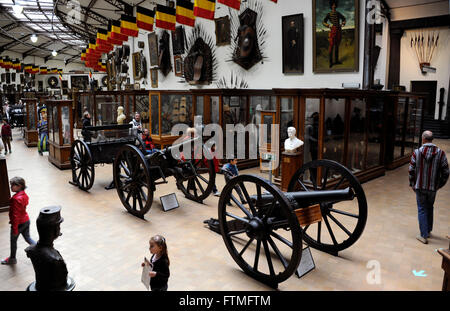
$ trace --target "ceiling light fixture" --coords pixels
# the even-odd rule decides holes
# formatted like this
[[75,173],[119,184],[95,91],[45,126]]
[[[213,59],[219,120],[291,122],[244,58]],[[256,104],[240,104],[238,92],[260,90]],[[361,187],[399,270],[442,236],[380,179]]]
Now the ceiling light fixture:
[[54,57],[57,56],[58,52],[57,54],[56,50],[54,50],[53,49],[52,54]]
[[22,13],[23,9],[24,8],[20,5],[16,4],[15,3],[12,7],[13,10],[16,15],[18,15]]
[[33,34],[30,39],[33,43],[36,43],[38,41],[38,37],[34,34]]

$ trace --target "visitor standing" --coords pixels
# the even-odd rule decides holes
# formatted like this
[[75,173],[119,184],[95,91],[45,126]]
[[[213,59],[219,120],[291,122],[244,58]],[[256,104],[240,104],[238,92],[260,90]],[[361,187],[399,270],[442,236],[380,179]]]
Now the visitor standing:
[[1,261],[1,264],[12,265],[17,263],[16,254],[18,237],[21,234],[29,245],[33,245],[37,243],[30,237],[29,228],[30,230],[30,222],[29,217],[26,211],[26,208],[29,202],[29,198],[25,192],[26,187],[25,180],[20,177],[15,177],[10,180],[11,190],[16,193],[10,198],[9,217],[11,226],[10,241],[10,247],[11,251],[9,257]]
[[[170,275],[169,267],[170,263],[168,255],[166,240],[162,235],[156,235],[150,238],[149,245],[149,249],[152,255],[150,262],[152,269],[149,273],[150,279],[150,286],[152,291],[167,291],[168,287],[168,279]],[[142,266],[146,265],[142,262]]]
[[435,199],[437,190],[443,187],[447,181],[449,176],[449,170],[448,163],[445,152],[432,143],[434,134],[430,131],[424,131],[422,135],[422,146],[414,151],[412,155],[409,167],[409,181],[413,191],[416,193],[416,197],[418,209],[418,217],[420,233],[416,238],[422,243],[427,244],[433,227],[433,212]]
[[1,130],[1,135],[5,150],[4,153],[7,154],[9,149],[9,153],[11,153],[11,147],[12,133],[11,128],[6,119],[3,119],[3,124]]

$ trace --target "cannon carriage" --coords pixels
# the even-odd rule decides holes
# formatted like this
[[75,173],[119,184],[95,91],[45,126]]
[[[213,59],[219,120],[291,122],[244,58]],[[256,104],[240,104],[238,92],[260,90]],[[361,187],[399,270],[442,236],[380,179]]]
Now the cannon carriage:
[[362,234],[367,220],[367,201],[363,190],[358,180],[348,169],[336,162],[328,160],[316,160],[306,164],[293,175],[286,193],[259,176],[251,175],[243,175],[232,178],[225,186],[220,197],[218,207],[220,231],[225,244],[232,258],[246,274],[274,288],[287,279],[296,271],[301,260],[303,241],[313,248],[335,255],[354,244]]
[[[95,165],[100,164],[112,164],[119,149],[126,144],[136,146],[142,150],[145,150],[145,146],[140,136],[134,128],[133,130],[131,124],[123,125],[88,126],[83,128],[83,139],[77,139],[72,144],[70,156],[70,160],[72,172],[72,179],[71,184],[78,186],[81,190],[88,191],[93,185],[95,177]],[[113,182],[106,188],[107,190],[112,188]]]
[[[122,203],[128,212],[142,219],[151,207],[154,193],[157,185],[167,183],[167,177],[175,176],[177,188],[182,191],[185,197],[196,202],[201,203],[210,195],[214,186],[216,174],[213,161],[209,152],[205,145],[201,144],[196,145],[195,142],[201,138],[188,139],[183,142],[155,152],[151,154],[145,154],[138,148],[132,145],[125,145],[119,151],[114,162],[114,183],[119,197]],[[184,150],[181,154],[177,155],[176,150]],[[185,156],[188,154],[192,155],[189,157]]]

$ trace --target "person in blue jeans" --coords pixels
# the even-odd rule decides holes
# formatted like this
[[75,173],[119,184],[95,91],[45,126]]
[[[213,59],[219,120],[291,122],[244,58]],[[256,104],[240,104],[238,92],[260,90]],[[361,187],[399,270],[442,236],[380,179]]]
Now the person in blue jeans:
[[418,209],[418,217],[420,233],[416,238],[422,243],[427,244],[433,228],[433,216],[434,204],[436,196],[436,192],[445,185],[449,177],[449,170],[447,158],[445,152],[432,143],[434,134],[430,131],[424,131],[422,135],[422,146],[414,151],[412,155],[409,167],[409,180],[411,188],[415,192]]
[[[228,163],[227,163],[222,167],[222,171],[224,174],[225,181],[226,183],[234,177],[239,175],[239,172],[237,166],[237,160],[238,159],[234,158],[232,159],[228,159]],[[239,186],[237,186],[233,189],[235,189],[239,196],[241,200],[241,203],[245,204],[247,203],[242,193],[242,191]],[[231,206],[231,203],[229,199],[226,203],[229,206]]]

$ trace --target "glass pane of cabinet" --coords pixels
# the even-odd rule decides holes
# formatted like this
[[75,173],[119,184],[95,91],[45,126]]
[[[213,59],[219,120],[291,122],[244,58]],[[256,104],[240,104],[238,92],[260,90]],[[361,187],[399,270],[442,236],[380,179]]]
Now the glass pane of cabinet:
[[352,98],[350,112],[351,110],[350,127],[348,139],[348,150],[346,166],[353,172],[358,172],[365,169],[366,159],[366,129],[365,125],[366,121],[366,101],[363,99],[353,99]]
[[159,96],[157,95],[151,95],[151,134],[155,135],[159,135]]
[[59,133],[59,124],[58,111],[58,107],[54,106],[52,112],[53,125],[54,139],[55,144],[58,145],[60,144]]
[[67,106],[61,106],[61,116],[62,128],[63,140],[63,144],[71,144],[71,137],[70,122],[69,107]]
[[210,97],[211,107],[211,113],[210,117],[211,123],[218,124],[220,123],[220,110],[219,105],[220,101],[219,100],[219,96],[212,96]]
[[366,168],[374,167],[380,165],[380,158],[381,146],[383,134],[383,113],[384,101],[379,98],[375,98],[370,104],[368,112],[368,130],[367,128],[368,135],[367,158],[366,164]]
[[49,139],[50,141],[54,141],[54,137],[53,116],[53,112],[54,106],[50,105],[47,108],[48,129],[49,133]]
[[[136,103],[135,102],[136,111],[134,112],[139,112],[141,117],[141,120],[143,128],[149,128],[149,98],[148,94],[144,94],[140,95],[136,95],[135,97]],[[133,113],[129,120],[131,121],[134,117],[134,113]]]
[[318,159],[318,149],[319,127],[320,98],[306,98],[305,103],[305,127],[304,131],[305,135],[304,148],[304,163],[310,162],[310,161]]
[[117,101],[116,96],[106,95],[97,95],[96,98],[97,111],[96,120],[96,124],[97,126],[113,124],[117,124],[117,109],[121,103]]
[[[174,125],[179,124],[185,124],[192,127],[192,95],[165,95],[161,95],[161,135],[171,135],[171,130]],[[153,116],[153,109],[152,114]]]
[[399,158],[402,156],[403,138],[404,134],[405,118],[405,113],[407,98],[400,97],[398,100],[398,104],[396,114],[395,132],[394,153],[394,160]]
[[325,98],[325,117],[324,128],[323,155],[323,159],[327,159],[337,161],[335,162],[343,163],[344,147],[345,116],[345,99],[335,99]]
[[[281,120],[280,124],[281,138],[281,145],[283,145],[285,140],[288,138],[287,129],[293,125],[294,112],[293,107],[293,98],[291,97],[284,97],[282,98],[281,99],[281,116],[280,120]],[[296,128],[296,135],[298,138],[298,131]]]
[[36,108],[36,104],[35,102],[34,102],[27,103],[28,122],[27,127],[28,130],[36,130],[36,115],[37,113]]

